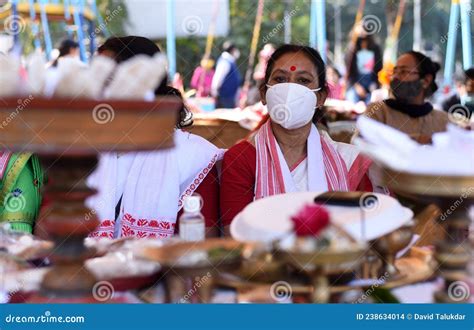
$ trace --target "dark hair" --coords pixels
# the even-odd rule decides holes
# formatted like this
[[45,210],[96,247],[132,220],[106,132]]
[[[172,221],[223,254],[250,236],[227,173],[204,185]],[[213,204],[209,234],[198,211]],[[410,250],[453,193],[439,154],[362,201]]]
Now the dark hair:
[[223,51],[228,52],[230,52],[237,48],[236,47],[234,43],[230,41],[226,41],[224,42],[222,47]]
[[433,61],[428,57],[420,52],[414,51],[408,51],[401,55],[406,55],[406,54],[410,55],[414,57],[417,63],[417,69],[421,77],[423,78],[430,74],[433,78],[432,82],[428,88],[425,94],[426,97],[430,97],[437,91],[438,87],[435,81],[436,75],[440,68],[441,67],[439,63]]
[[59,53],[58,57],[53,61],[52,66],[55,67],[58,65],[58,59],[67,55],[71,52],[72,49],[76,49],[79,48],[79,44],[75,41],[70,39],[66,39],[62,40],[58,47]]
[[374,67],[371,76],[372,81],[379,87],[378,74],[381,70],[383,66],[383,61],[381,49],[375,41],[372,35],[368,34],[367,35],[358,37],[354,46],[351,47],[348,54],[346,58],[346,66],[348,69],[348,79],[351,86],[358,82],[359,78],[359,70],[357,64],[357,54],[361,49],[362,41],[368,41],[367,49],[373,52],[374,56]]
[[106,50],[113,52],[115,55],[115,59],[118,64],[129,59],[136,55],[141,54],[153,56],[157,53],[161,52],[160,48],[153,42],[151,40],[144,37],[136,36],[128,36],[124,37],[113,37],[106,40],[105,43],[98,48],[98,52],[100,53]]
[[357,37],[356,42],[356,52],[362,49],[362,42],[366,41],[367,43],[367,49],[372,50],[378,46],[373,37],[369,34],[366,35]]
[[58,48],[59,52],[59,57],[69,54],[69,53],[71,50],[72,49],[76,49],[80,46],[79,45],[76,41],[69,39],[64,39],[60,44]]
[[[185,103],[184,105],[184,101],[179,113],[179,118],[175,126],[179,129],[191,126],[193,123],[193,116],[192,112],[187,109]],[[181,92],[177,89],[173,87],[167,85],[160,91],[160,95],[171,96],[173,96],[178,97],[182,102],[183,98]]]
[[[153,56],[157,53],[161,52],[160,48],[153,42],[151,40],[144,37],[136,36],[127,36],[123,37],[112,37],[107,39],[98,49],[99,54],[105,51],[109,51],[114,54],[114,58],[117,63],[123,62],[139,54]],[[155,95],[163,95],[166,91],[167,79],[163,79],[155,91]]]
[[467,82],[467,80],[474,80],[474,67],[472,67],[468,69],[464,72],[465,76],[465,82]]

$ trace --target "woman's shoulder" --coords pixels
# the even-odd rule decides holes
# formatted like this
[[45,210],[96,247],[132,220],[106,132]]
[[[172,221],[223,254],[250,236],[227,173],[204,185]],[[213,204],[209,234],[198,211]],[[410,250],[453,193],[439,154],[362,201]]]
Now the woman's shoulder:
[[203,155],[205,157],[211,156],[218,155],[218,160],[221,160],[224,150],[219,148],[204,138],[200,136],[181,130],[177,130],[174,135],[176,148],[172,149],[177,153],[181,155],[187,155],[188,158],[199,157],[199,155]]
[[176,130],[174,136],[176,145],[179,147],[184,147],[185,145],[188,149],[192,150],[197,147],[197,148],[201,148],[218,149],[216,146],[204,138],[198,135],[182,130]]
[[254,146],[250,142],[246,140],[242,140],[227,150],[224,155],[224,164],[233,164],[238,163],[255,164],[256,158],[256,150]]
[[323,131],[319,131],[320,134],[326,142],[332,145],[344,160],[348,166],[349,167],[350,167],[354,160],[358,157],[360,153],[360,149],[356,146],[355,145],[337,141],[334,141],[327,132]]

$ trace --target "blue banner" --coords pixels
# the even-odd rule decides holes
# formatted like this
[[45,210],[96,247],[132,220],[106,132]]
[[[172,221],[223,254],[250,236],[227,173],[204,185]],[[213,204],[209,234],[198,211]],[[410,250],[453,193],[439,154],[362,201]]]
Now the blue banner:
[[474,325],[472,304],[435,305],[421,304],[355,304],[311,305],[281,304],[266,305],[250,304],[219,305],[147,304],[96,304],[64,304],[60,305],[52,304],[39,305],[29,304],[7,304],[0,307],[0,329],[65,329],[131,329],[190,329],[194,330],[231,329],[286,329],[370,329],[377,328],[385,330],[390,329],[431,329],[467,329],[472,330]]

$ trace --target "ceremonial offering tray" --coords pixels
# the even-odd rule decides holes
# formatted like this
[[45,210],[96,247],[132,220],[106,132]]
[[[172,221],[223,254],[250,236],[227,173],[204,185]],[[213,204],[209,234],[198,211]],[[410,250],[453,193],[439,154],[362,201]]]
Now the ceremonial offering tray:
[[[246,270],[233,271],[234,278],[229,277],[223,282],[248,281],[252,283],[268,283],[273,279],[282,279],[292,281],[298,286],[304,285],[313,288],[311,302],[326,302],[330,300],[331,294],[348,290],[348,284],[360,270],[362,265],[366,263],[369,250],[368,243],[378,248],[379,257],[388,261],[381,267],[383,275],[390,268],[391,280],[395,280],[395,268],[394,264],[395,254],[410,243],[412,231],[410,226],[414,212],[402,206],[395,198],[380,194],[357,194],[357,199],[353,202],[354,194],[346,196],[341,193],[326,193],[323,198],[318,198],[318,204],[322,204],[329,214],[330,224],[322,232],[321,237],[295,236],[292,217],[304,207],[313,204],[316,196],[323,196],[315,192],[301,192],[273,196],[253,202],[237,215],[231,225],[231,233],[234,238],[243,242],[256,241],[264,243],[271,252],[272,257],[267,256],[260,260],[243,260],[249,265]],[[259,267],[268,269],[266,279],[259,273]],[[337,200],[348,202],[352,198],[350,204],[337,204]]]
[[53,253],[49,258],[54,265],[44,276],[39,292],[28,299],[32,302],[98,302],[93,296],[93,288],[97,281],[93,274],[83,266],[84,261],[96,255],[95,250],[84,247],[84,238],[98,226],[96,212],[84,206],[84,200],[96,192],[87,186],[86,179],[97,166],[97,154],[101,152],[154,150],[173,146],[173,132],[182,102],[174,98],[163,97],[152,102],[130,101],[67,99],[47,99],[31,96],[27,99],[17,98],[6,99],[0,106],[0,118],[6,118],[2,125],[2,143],[9,151],[39,153],[41,164],[48,181],[43,193],[44,206],[36,223],[35,232],[42,234],[55,243]]
[[276,253],[277,257],[282,259],[287,263],[310,277],[312,287],[314,288],[313,297],[313,302],[324,303],[329,301],[330,297],[330,288],[329,275],[335,274],[341,277],[344,275],[350,274],[356,270],[362,263],[367,250],[366,245],[354,243],[348,248],[339,249],[335,248],[324,248],[311,251],[304,249],[299,249],[297,244],[293,247],[289,249],[277,248]]
[[24,260],[34,260],[42,258],[48,255],[51,251],[54,245],[53,242],[45,240],[38,239],[38,238],[30,234],[22,232],[8,231],[0,231],[0,249],[4,249],[10,254]]
[[436,292],[435,297],[436,301],[443,303],[469,301],[469,295],[459,299],[450,293],[455,285],[464,282],[467,286],[469,275],[467,269],[467,264],[472,258],[472,248],[469,243],[469,226],[471,222],[468,212],[469,208],[474,204],[474,177],[462,176],[422,175],[396,171],[379,166],[379,177],[392,191],[416,202],[425,203],[434,203],[439,207],[441,214],[438,220],[444,229],[444,239],[436,244],[435,258],[439,264],[438,274],[444,278],[445,284],[443,290]]
[[156,261],[166,268],[172,268],[176,271],[189,272],[196,270],[214,268],[219,268],[240,263],[244,254],[252,253],[254,245],[240,242],[230,239],[222,239],[212,238],[204,241],[196,242],[185,242],[183,241],[172,244],[168,244],[161,247],[149,247],[145,248],[142,256],[150,260]]
[[166,283],[167,301],[170,302],[190,301],[209,302],[211,298],[215,277],[221,272],[227,271],[238,268],[242,261],[243,256],[252,254],[255,245],[242,243],[231,239],[210,239],[200,242],[183,242],[167,245],[157,248],[146,248],[142,257],[158,262],[162,265],[165,276]]
[[[347,283],[336,283],[337,277],[329,277],[329,285],[328,289],[330,297],[328,301],[333,302],[338,302],[339,294],[349,291],[358,290],[361,292],[375,286],[386,289],[392,289],[426,281],[432,278],[434,274],[434,266],[431,260],[431,254],[421,254],[417,251],[421,248],[412,248],[406,257],[395,260],[395,266],[398,272],[396,277],[387,273],[380,277],[376,277],[360,281],[351,281]],[[300,297],[299,302],[313,302],[315,295],[320,288],[314,286],[311,282],[310,278],[287,273],[277,279],[263,279],[247,278],[241,275],[239,271],[220,274],[217,280],[216,285],[220,287],[236,289],[238,293],[256,289],[265,290],[270,293],[274,284],[279,283],[284,283],[293,298]],[[274,302],[275,298],[271,298],[268,302]]]
[[[253,241],[264,242],[271,245],[274,240],[286,240],[289,245],[292,241],[293,224],[290,218],[299,211],[303,206],[314,203],[314,198],[321,194],[317,192],[296,192],[272,196],[257,200],[246,206],[233,220],[230,227],[231,234],[234,239],[245,242]],[[358,241],[363,241],[367,242],[383,236],[409,223],[413,217],[413,212],[399,203],[395,198],[381,194],[363,194],[360,201],[356,207],[349,207],[330,205],[324,205],[329,213],[331,221]],[[374,206],[365,208],[364,214],[361,210],[367,200],[375,200]],[[365,221],[361,222],[363,216]]]

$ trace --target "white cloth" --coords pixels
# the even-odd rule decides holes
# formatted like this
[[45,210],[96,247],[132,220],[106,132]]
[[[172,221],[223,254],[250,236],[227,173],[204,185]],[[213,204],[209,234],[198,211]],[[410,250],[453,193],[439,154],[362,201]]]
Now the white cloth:
[[[322,148],[321,143],[321,138],[317,129],[314,125],[312,125],[307,144],[307,167],[312,169],[307,173],[307,189],[303,190],[304,191],[327,191],[328,187],[325,173]],[[285,192],[289,193],[290,192],[302,191],[298,189],[297,184],[291,174],[288,166],[280,148],[278,143],[276,143],[277,150],[284,180]],[[301,175],[296,179],[299,181],[304,180]]]
[[292,170],[291,173],[292,178],[295,185],[296,191],[307,191],[309,190],[308,183],[308,162],[306,157],[301,163],[297,165],[297,167]]
[[[119,169],[119,162],[115,154],[102,155],[100,161],[98,169],[88,178],[88,184],[92,187],[99,188],[99,193],[88,200],[88,206],[97,211],[101,224],[91,236],[96,237],[116,237],[125,236],[148,237],[167,237],[173,235],[177,214],[182,206],[182,201],[185,196],[193,193],[209,172],[217,161],[222,158],[223,151],[202,138],[182,131],[176,131],[174,136],[175,148],[160,151],[129,153],[121,155],[125,159],[120,161],[121,166],[131,164],[125,181],[117,175],[124,169]],[[119,216],[119,221],[115,221],[115,207],[121,195],[120,190],[124,191]]]
[[446,132],[433,134],[433,145],[422,145],[413,140],[407,134],[362,115],[357,121],[357,126],[363,138],[358,138],[354,141],[363,151],[379,162],[397,171],[419,174],[469,176],[474,176],[474,132],[465,130],[452,124],[448,125]]

